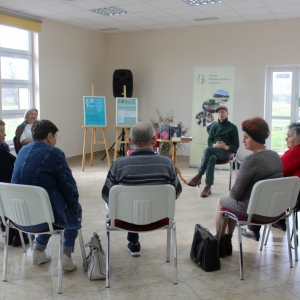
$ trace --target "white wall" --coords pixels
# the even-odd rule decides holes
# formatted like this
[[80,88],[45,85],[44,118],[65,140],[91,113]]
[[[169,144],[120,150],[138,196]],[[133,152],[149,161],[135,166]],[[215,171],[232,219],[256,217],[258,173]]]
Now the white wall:
[[[106,96],[107,101],[108,127],[107,131],[109,146],[115,141],[115,102],[112,89],[112,76],[115,69],[130,69],[133,74],[134,89],[133,96],[139,98],[139,117],[143,122],[157,117],[156,108],[164,115],[173,108],[175,112],[175,122],[182,121],[185,126],[190,128],[192,123],[193,73],[194,66],[235,65],[235,91],[234,95],[235,107],[229,118],[239,127],[245,118],[264,115],[265,79],[267,65],[300,65],[298,30],[300,26],[300,19],[281,20],[214,25],[183,28],[104,35],[100,33],[45,20],[42,25],[41,42],[41,109],[42,117],[51,119],[63,133],[58,145],[69,156],[80,155],[82,151],[83,131],[81,127],[83,123],[82,96],[90,93],[91,83],[95,83],[95,95]],[[246,153],[242,145],[238,155],[243,157]],[[186,147],[182,154],[189,155],[189,148]]]
[[[191,113],[193,93],[192,79],[194,66],[235,65],[235,77],[234,110],[229,117],[240,129],[240,125],[243,120],[254,116],[264,116],[265,73],[268,65],[300,65],[298,30],[300,26],[300,19],[240,23],[216,25],[200,26],[185,28],[111,35],[108,36],[108,62],[106,86],[108,98],[113,98],[109,92],[109,81],[115,69],[127,68],[131,70],[133,74],[134,89],[133,96],[139,98],[139,118],[144,121],[149,121],[151,117],[156,117],[156,107],[162,113],[166,113],[171,109],[175,110],[176,122],[181,121],[188,128],[194,120]],[[241,144],[239,155],[243,157],[247,153]],[[189,155],[188,147],[183,151],[183,155]]]
[[[83,96],[91,95],[91,84],[94,83],[95,95],[105,95],[105,84],[106,36],[100,33],[94,31],[86,30],[56,22],[44,20],[42,24],[42,31],[40,35],[40,91],[41,107],[40,118],[49,119],[56,124],[59,129],[61,137],[58,140],[57,146],[63,150],[67,157],[82,154],[83,136]],[[87,147],[88,153],[90,148]]]

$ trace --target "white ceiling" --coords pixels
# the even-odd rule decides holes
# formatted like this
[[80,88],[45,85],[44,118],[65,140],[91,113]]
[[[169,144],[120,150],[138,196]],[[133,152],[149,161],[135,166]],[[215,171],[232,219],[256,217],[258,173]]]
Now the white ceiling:
[[[223,3],[218,4],[195,6],[190,6],[181,0],[0,0],[0,10],[5,11],[19,12],[39,18],[44,18],[64,23],[75,26],[107,33],[127,32],[192,26],[199,25],[231,23],[252,21],[282,19],[296,18],[300,18],[300,0],[223,0]],[[130,14],[107,17],[88,11],[91,9],[107,7],[114,6],[130,11]],[[195,21],[195,19],[204,19],[207,18],[218,18],[214,20],[205,20]]]

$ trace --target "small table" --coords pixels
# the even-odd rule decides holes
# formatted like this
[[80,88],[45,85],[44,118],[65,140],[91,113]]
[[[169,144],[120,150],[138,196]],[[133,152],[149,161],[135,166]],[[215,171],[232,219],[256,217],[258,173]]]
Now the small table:
[[[161,139],[157,139],[158,142],[162,142],[171,143],[173,144],[172,151],[172,160],[176,167],[177,159],[177,152],[176,154],[177,148],[177,143],[188,143],[194,139],[191,137],[182,137],[180,141],[166,140]],[[176,169],[176,170],[179,177],[185,184],[187,184],[186,180],[182,177],[181,172],[177,166]]]

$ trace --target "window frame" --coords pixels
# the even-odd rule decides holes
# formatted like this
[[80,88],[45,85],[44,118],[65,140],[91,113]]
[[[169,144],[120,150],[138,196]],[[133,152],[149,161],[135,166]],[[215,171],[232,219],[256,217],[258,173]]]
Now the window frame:
[[[0,78],[1,82],[1,100],[2,98],[2,88],[25,88],[29,90],[29,100],[27,109],[17,109],[3,110],[3,105],[1,109],[2,113],[2,118],[4,119],[19,118],[23,118],[24,114],[28,108],[33,107],[34,100],[33,95],[33,32],[25,29],[22,29],[28,32],[28,50],[23,50],[4,47],[0,47],[0,54],[1,58],[6,57],[19,58],[28,60],[28,72],[29,78],[25,80],[19,79],[4,79]],[[11,145],[13,140],[9,139],[5,141]],[[2,25],[8,27],[12,26]],[[2,99],[0,104],[2,105]],[[0,75],[1,78],[1,72]]]

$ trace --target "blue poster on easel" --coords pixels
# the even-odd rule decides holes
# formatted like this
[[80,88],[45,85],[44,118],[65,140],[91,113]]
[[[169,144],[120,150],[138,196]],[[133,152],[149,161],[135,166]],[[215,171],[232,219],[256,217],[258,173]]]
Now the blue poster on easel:
[[136,98],[121,98],[117,97],[116,100],[116,125],[119,126],[132,126],[138,122],[138,99]]
[[97,96],[85,96],[83,97],[84,117],[84,126],[89,126],[93,127],[98,126],[105,126],[107,125],[106,116],[106,101],[105,97]]

